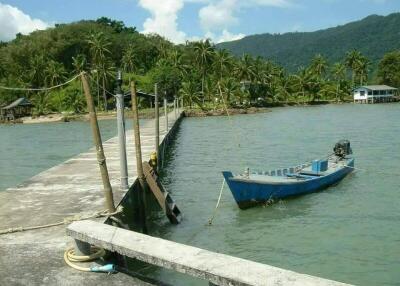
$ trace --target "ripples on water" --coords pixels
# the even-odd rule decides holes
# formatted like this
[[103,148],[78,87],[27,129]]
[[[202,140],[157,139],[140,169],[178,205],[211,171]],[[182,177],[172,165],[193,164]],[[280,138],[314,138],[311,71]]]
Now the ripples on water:
[[[400,159],[400,104],[353,105],[349,104],[290,108],[275,108],[269,113],[232,117],[233,128],[227,117],[189,118],[183,120],[175,143],[171,149],[163,176],[164,183],[184,213],[184,221],[179,226],[171,226],[160,213],[155,213],[156,220],[151,225],[152,235],[304,273],[360,285],[399,285],[400,277],[400,203],[400,182],[398,178]],[[322,192],[282,201],[265,208],[259,207],[243,211],[237,207],[226,186],[214,225],[210,227],[206,225],[215,206],[222,179],[221,171],[225,169],[242,172],[247,165],[251,169],[265,170],[288,166],[328,155],[337,141],[344,138],[350,139],[356,160],[356,167],[367,170],[353,173],[336,186]],[[0,190],[18,183],[87,149],[92,145],[90,129],[88,123],[72,123],[0,126]],[[154,268],[144,268],[141,272],[176,285],[208,285],[203,281],[197,281],[176,273]],[[116,134],[115,121],[100,121],[104,140]]]
[[[32,124],[0,125],[0,191],[14,186],[51,167],[61,163],[70,158],[82,152],[86,151],[93,145],[93,141],[90,126],[88,122],[71,122],[69,123],[56,123]],[[101,120],[99,123],[104,141],[116,135],[116,120]]]
[[[183,121],[164,176],[164,182],[185,215],[183,223],[176,227],[170,226],[165,219],[159,221],[157,229],[153,228],[153,234],[172,240],[304,273],[360,285],[398,285],[400,278],[400,200],[398,175],[400,139],[400,104],[360,105],[350,104],[291,108],[276,108],[270,113],[232,117],[233,128],[227,117],[189,118]],[[356,167],[367,170],[352,173],[338,185],[323,192],[286,200],[265,208],[259,207],[243,211],[237,207],[229,190],[225,187],[220,207],[213,226],[205,226],[215,206],[222,179],[221,171],[226,169],[241,173],[247,165],[254,170],[265,170],[288,166],[328,155],[337,141],[344,138],[350,139],[356,160]],[[162,270],[156,270],[156,277],[178,285],[207,285],[203,282],[196,281]]]

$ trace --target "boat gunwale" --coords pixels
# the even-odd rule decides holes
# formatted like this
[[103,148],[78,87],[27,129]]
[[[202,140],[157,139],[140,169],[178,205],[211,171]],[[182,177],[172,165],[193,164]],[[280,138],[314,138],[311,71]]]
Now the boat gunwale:
[[[346,158],[347,162],[347,164],[342,166],[331,173],[320,176],[310,177],[303,180],[294,181],[286,180],[288,181],[277,182],[269,181],[271,182],[265,181],[252,179],[233,177],[229,178],[230,182],[231,181],[246,183],[251,183],[267,185],[286,185],[303,184],[312,181],[320,180],[335,174],[340,171],[346,168],[351,168],[351,164],[354,162],[354,158]],[[268,176],[271,177],[279,177],[279,176]],[[284,177],[285,176],[281,176],[280,177]],[[286,177],[284,178],[288,178],[290,177]],[[292,177],[295,178],[297,177]]]

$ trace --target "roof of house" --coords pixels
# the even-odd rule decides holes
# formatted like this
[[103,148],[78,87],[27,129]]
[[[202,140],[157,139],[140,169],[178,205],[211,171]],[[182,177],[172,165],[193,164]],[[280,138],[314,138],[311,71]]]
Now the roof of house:
[[24,97],[21,97],[13,102],[7,106],[6,106],[1,109],[10,109],[14,108],[18,106],[33,106],[33,105],[29,100]]
[[385,85],[364,85],[366,86],[361,86],[355,89],[355,90],[359,90],[359,89],[363,88],[374,91],[375,90],[397,90],[397,88],[392,87]]
[[[137,96],[140,97],[155,97],[155,95],[153,94],[147,93],[140,90],[137,91]],[[125,97],[129,97],[131,96],[131,92],[129,91],[124,94]]]

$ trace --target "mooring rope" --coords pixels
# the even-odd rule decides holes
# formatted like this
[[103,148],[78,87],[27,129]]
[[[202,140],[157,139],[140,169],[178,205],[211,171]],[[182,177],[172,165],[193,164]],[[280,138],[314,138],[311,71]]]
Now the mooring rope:
[[0,86],[0,89],[16,91],[47,91],[55,89],[69,84],[82,75],[82,73],[79,74],[74,76],[74,77],[67,81],[61,84],[56,85],[51,87],[39,88],[26,88],[12,87]]
[[64,225],[77,221],[85,220],[93,218],[106,217],[115,215],[121,213],[123,210],[122,206],[119,206],[115,212],[109,213],[108,210],[101,211],[95,212],[92,214],[88,215],[84,215],[80,214],[70,217],[65,218],[61,221],[49,224],[35,226],[23,227],[19,227],[11,228],[0,230],[0,235],[9,234],[18,232],[22,232],[32,230],[36,230],[40,229],[53,227],[57,226]]
[[116,96],[115,94],[109,91],[103,87],[89,74],[87,74],[87,75],[97,87],[105,92],[110,95],[114,97]]
[[224,188],[225,183],[225,179],[224,177],[222,184],[219,194],[219,196],[217,202],[217,203],[213,212],[212,216],[208,221],[208,225],[212,225],[214,219],[216,215],[218,208],[220,204],[221,199]]

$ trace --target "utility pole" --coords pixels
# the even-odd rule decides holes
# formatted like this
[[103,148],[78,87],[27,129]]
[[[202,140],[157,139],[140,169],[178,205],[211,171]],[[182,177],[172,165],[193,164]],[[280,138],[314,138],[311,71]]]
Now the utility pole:
[[159,85],[155,84],[155,148],[157,159],[157,172],[159,169],[159,164],[160,160],[159,153],[159,144],[160,146],[159,137],[159,111],[158,92],[158,86]]
[[128,170],[127,166],[126,143],[125,123],[124,112],[124,96],[121,88],[122,84],[122,74],[120,69],[117,74],[117,79],[116,96],[117,116],[118,136],[119,142],[120,164],[120,186],[121,190],[125,190],[129,188],[128,183]]
[[111,213],[115,212],[115,208],[112,190],[111,186],[105,157],[102,142],[101,136],[99,128],[95,109],[93,99],[87,79],[85,73],[82,73],[81,77],[83,85],[85,95],[87,103],[87,106],[90,118],[90,122],[93,135],[93,139],[95,144],[98,163],[99,165],[103,186],[104,195],[105,197],[107,210]]
[[174,109],[175,121],[177,118],[177,100],[175,95],[174,100]]
[[130,84],[133,116],[133,125],[135,141],[136,158],[137,174],[140,186],[141,186],[140,197],[141,202],[140,203],[140,209],[141,217],[142,221],[143,233],[147,233],[146,219],[145,206],[145,193],[147,189],[147,185],[143,171],[142,159],[141,146],[140,132],[138,110],[137,99],[136,86],[133,80]]

